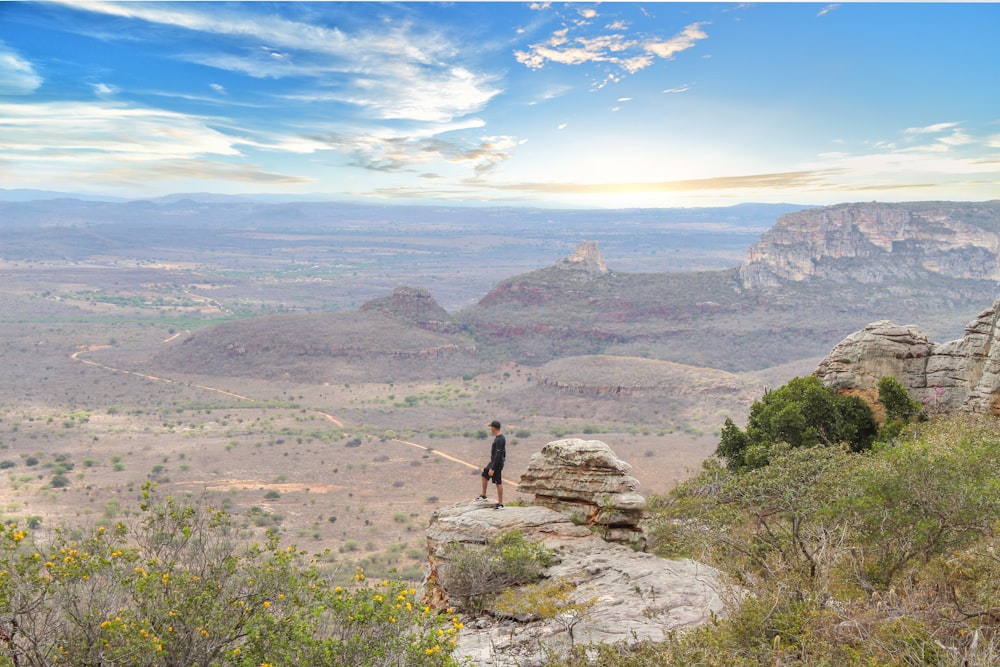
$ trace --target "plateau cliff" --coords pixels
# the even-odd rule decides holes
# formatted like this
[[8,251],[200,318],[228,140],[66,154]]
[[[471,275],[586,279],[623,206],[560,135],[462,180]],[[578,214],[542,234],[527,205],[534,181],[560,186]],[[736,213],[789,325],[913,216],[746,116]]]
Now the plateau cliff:
[[898,204],[873,203],[840,205],[786,214],[751,247],[739,271],[740,282],[748,289],[775,287],[786,281],[802,281],[815,276],[841,282],[879,283],[889,279],[917,279],[928,273],[964,280],[1000,280],[1000,200],[982,203],[933,202]]

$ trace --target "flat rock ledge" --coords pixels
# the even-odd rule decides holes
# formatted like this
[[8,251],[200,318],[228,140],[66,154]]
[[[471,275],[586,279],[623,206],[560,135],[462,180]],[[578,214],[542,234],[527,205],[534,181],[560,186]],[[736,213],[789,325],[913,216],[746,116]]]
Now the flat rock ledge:
[[[583,603],[594,601],[585,618],[574,627],[575,643],[663,641],[674,630],[697,626],[725,613],[725,600],[736,594],[724,581],[720,571],[689,559],[669,560],[603,540],[588,527],[574,523],[568,516],[542,506],[509,506],[501,511],[479,501],[468,501],[440,508],[432,515],[427,534],[429,572],[424,588],[425,602],[439,608],[449,605],[447,593],[438,585],[438,573],[445,564],[445,547],[451,542],[482,544],[502,531],[518,530],[530,542],[540,543],[555,552],[556,562],[545,571],[544,576],[577,583],[571,601]],[[527,667],[544,664],[546,654],[568,651],[571,642],[567,631],[556,620],[524,622],[485,616],[466,623],[459,636],[457,654],[478,667]]]

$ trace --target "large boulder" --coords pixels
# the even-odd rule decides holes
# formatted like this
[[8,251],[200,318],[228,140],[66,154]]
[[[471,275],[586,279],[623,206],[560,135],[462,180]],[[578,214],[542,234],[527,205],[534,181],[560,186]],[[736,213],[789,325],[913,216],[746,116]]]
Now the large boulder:
[[646,501],[637,491],[639,481],[630,475],[631,465],[617,457],[610,447],[602,441],[571,438],[550,442],[532,456],[520,480],[519,492],[533,495],[535,503],[555,510],[571,517],[578,522],[597,527],[605,539],[642,549],[645,543],[641,523],[645,515]]
[[924,332],[914,325],[899,326],[888,321],[876,322],[842,340],[819,365],[814,373],[826,384],[840,391],[871,394],[882,376],[894,376],[913,396],[935,411],[1000,414],[1000,331],[998,327],[1000,304],[999,300],[965,327],[963,338],[939,344],[929,341]]
[[[675,630],[699,625],[724,614],[726,594],[730,591],[718,570],[692,560],[667,560],[603,540],[588,527],[577,524],[559,512],[541,506],[509,506],[501,511],[474,500],[437,509],[431,518],[426,539],[430,569],[424,588],[425,602],[439,608],[453,603],[440,583],[440,574],[447,565],[448,545],[456,542],[475,548],[504,531],[518,530],[530,542],[541,544],[554,552],[556,562],[543,573],[546,578],[575,584],[569,601],[586,606],[588,611],[572,630],[575,643],[663,641]],[[568,650],[571,642],[567,628],[556,619],[524,621],[486,616],[467,622],[458,637],[458,654],[477,666],[523,667],[544,664],[546,657]]]

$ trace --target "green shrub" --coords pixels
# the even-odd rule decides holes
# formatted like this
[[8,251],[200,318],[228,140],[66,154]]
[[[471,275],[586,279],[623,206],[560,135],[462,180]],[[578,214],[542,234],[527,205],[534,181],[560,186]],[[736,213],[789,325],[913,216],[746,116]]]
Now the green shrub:
[[752,405],[746,429],[742,431],[727,417],[716,454],[726,460],[729,467],[734,470],[754,469],[767,464],[771,447],[782,442],[793,447],[831,446],[846,443],[853,452],[869,449],[878,432],[873,412],[863,400],[855,396],[844,396],[823,385],[819,378],[811,376],[804,378],[794,378],[785,385],[766,394]]
[[[735,472],[709,459],[700,474],[676,487],[668,496],[650,498],[652,543],[658,555],[691,557],[721,569],[750,594],[734,597],[726,617],[660,644],[622,651],[621,658],[611,659],[604,649],[591,652],[601,665],[807,665],[814,667],[906,665],[977,666],[995,665],[1000,646],[995,614],[1000,605],[1000,544],[995,526],[1000,525],[1000,423],[995,418],[960,416],[914,423],[890,446],[878,446],[859,455],[837,447],[772,447],[767,467]],[[554,664],[585,665],[580,651],[576,661]]]
[[506,531],[499,534],[482,547],[454,542],[445,547],[444,563],[440,573],[440,583],[450,598],[461,608],[475,612],[481,612],[490,606],[494,598],[509,587],[536,582],[554,558],[552,552],[543,546],[527,542],[519,531]]
[[220,667],[244,667],[264,665],[364,665],[372,667],[452,667],[453,638],[461,624],[453,617],[442,617],[417,603],[415,590],[397,582],[368,583],[360,570],[351,587],[334,587],[303,552],[280,546],[273,532],[263,544],[240,543],[228,514],[197,504],[186,504],[172,498],[156,500],[147,484],[135,523],[73,531],[74,537],[57,531],[54,537],[35,542],[28,532],[13,524],[0,526],[0,605],[11,640],[0,642],[0,665],[52,665],[129,665],[133,667],[160,667],[168,665],[212,665]]

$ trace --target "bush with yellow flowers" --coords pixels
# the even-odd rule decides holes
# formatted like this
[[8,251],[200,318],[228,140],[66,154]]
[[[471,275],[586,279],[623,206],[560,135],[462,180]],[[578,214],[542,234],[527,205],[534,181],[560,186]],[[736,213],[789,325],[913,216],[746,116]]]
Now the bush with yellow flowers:
[[136,521],[92,528],[87,536],[76,540],[59,531],[44,540],[13,524],[0,527],[0,667],[113,666],[146,667],[253,667],[288,664],[451,667],[457,620],[431,612],[416,603],[416,591],[394,581],[369,586],[361,572],[350,589],[339,588],[321,575],[307,554],[280,545],[274,533],[262,544],[239,541],[228,514],[200,503],[155,497],[153,485],[146,485]]

